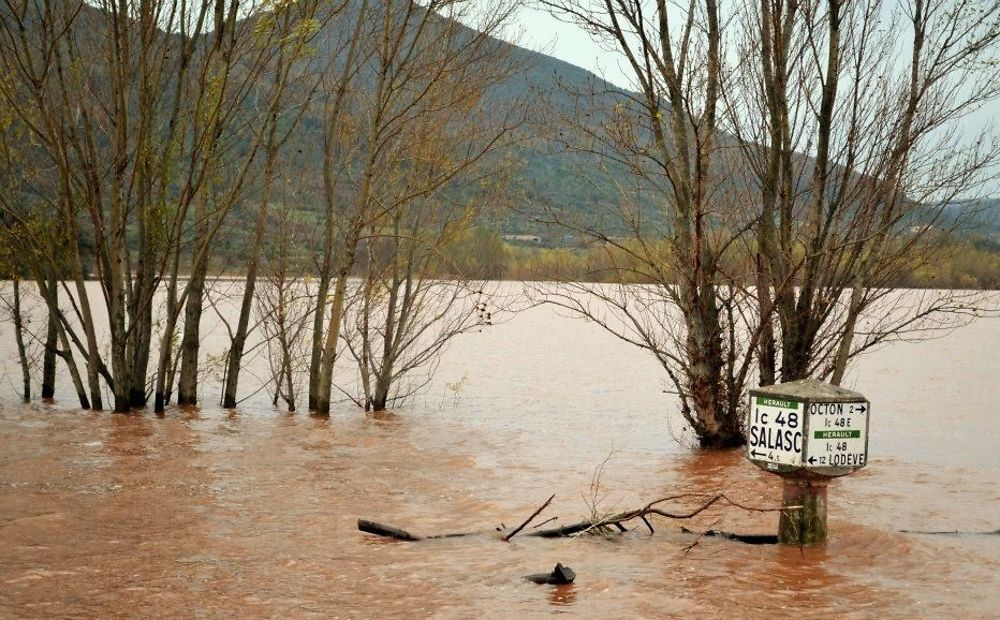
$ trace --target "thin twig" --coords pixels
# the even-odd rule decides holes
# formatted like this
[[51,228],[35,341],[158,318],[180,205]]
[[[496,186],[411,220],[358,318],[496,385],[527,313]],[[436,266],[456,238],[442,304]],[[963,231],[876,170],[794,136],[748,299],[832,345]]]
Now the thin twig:
[[521,524],[510,533],[502,537],[502,540],[506,542],[508,541],[525,527],[549,505],[556,495],[553,494]]
[[532,529],[536,529],[548,523],[558,520],[559,516],[554,516],[539,523],[533,526],[532,525]]

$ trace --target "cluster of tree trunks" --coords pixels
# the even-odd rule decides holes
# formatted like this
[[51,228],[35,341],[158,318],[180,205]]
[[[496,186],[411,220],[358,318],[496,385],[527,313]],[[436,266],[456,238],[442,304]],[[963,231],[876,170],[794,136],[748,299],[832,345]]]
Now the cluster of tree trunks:
[[[364,380],[364,403],[377,410],[410,393],[403,377],[420,367],[430,367],[446,341],[477,324],[470,293],[483,287],[458,273],[459,287],[441,287],[431,274],[440,274],[450,243],[474,224],[489,181],[503,166],[479,164],[508,146],[510,132],[522,122],[519,101],[500,109],[482,105],[485,94],[518,70],[520,63],[496,37],[512,16],[503,6],[472,8],[443,0],[342,3],[265,1],[246,8],[236,0],[187,3],[168,0],[134,3],[41,0],[0,5],[0,170],[0,242],[12,250],[0,260],[0,271],[34,283],[49,310],[42,397],[54,396],[54,356],[64,359],[82,408],[103,409],[106,389],[119,413],[145,407],[150,394],[158,414],[171,402],[192,407],[204,399],[201,317],[213,303],[211,275],[214,269],[243,270],[246,275],[225,355],[221,404],[236,407],[247,354],[259,346],[253,330],[265,331],[274,374],[267,385],[294,410],[299,372],[307,372],[309,409],[329,413],[334,364],[344,344],[344,322],[366,326],[349,334]],[[269,235],[276,228],[287,230],[303,202],[324,203],[315,264],[294,263]],[[251,223],[244,265],[216,266],[218,245],[243,218]],[[322,145],[323,187],[313,187],[296,166]],[[347,281],[360,272],[365,277],[364,303]],[[310,324],[313,329],[308,363],[299,354]],[[470,196],[460,209],[441,193]],[[101,285],[98,295],[86,285],[92,277]],[[20,318],[21,287],[15,291]],[[318,287],[309,284],[318,267]],[[288,312],[309,304],[310,312]]]

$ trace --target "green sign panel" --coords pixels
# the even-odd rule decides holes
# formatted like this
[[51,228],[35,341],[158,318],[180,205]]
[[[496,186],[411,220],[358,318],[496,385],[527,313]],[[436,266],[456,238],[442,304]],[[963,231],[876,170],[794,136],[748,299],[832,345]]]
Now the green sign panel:
[[830,431],[815,431],[814,436],[815,439],[838,439],[861,438],[861,430],[832,430]]

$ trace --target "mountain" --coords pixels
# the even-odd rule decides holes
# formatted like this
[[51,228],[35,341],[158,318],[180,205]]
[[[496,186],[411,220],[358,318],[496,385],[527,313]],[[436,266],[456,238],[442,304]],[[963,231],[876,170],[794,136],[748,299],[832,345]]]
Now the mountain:
[[[529,121],[518,130],[515,143],[505,155],[516,165],[504,198],[506,203],[486,210],[493,217],[492,226],[504,233],[532,233],[558,242],[566,231],[538,223],[534,217],[556,211],[568,212],[580,217],[591,227],[604,229],[608,235],[628,234],[613,222],[603,219],[600,205],[614,195],[617,183],[628,184],[630,174],[624,167],[597,161],[595,157],[571,153],[554,146],[544,135],[553,128],[548,114],[574,118],[577,123],[594,127],[602,121],[599,115],[578,114],[570,92],[600,92],[602,108],[611,109],[615,100],[626,99],[630,94],[584,69],[541,53],[493,39],[497,50],[523,69],[490,89],[485,96],[485,105],[500,109],[513,99],[528,105]],[[322,171],[322,112],[319,104],[306,109],[301,119],[301,131],[297,139],[297,152],[287,157],[302,178],[310,180],[313,204],[303,204],[303,210],[319,211]],[[946,211],[949,218],[962,220],[970,234],[993,240],[1000,238],[1000,199],[951,204]],[[343,29],[351,19],[329,21],[315,37],[316,52],[311,63],[325,62],[351,33]],[[102,31],[100,10],[84,3],[79,20],[94,24],[95,38]],[[646,197],[644,206],[652,219],[662,218],[662,211],[656,208],[656,197]],[[749,182],[745,174],[726,176],[726,182],[741,187]],[[0,5],[0,18],[8,20],[5,9]],[[803,170],[808,169],[808,158],[803,155]],[[474,31],[463,27],[471,38]],[[735,140],[722,135],[721,140]],[[373,5],[380,0],[369,0]]]
[[[616,178],[624,175],[624,169],[612,167],[606,172],[594,157],[575,154],[556,148],[542,135],[551,115],[575,117],[574,100],[567,92],[600,92],[610,103],[627,93],[587,70],[547,55],[496,39],[490,40],[498,55],[509,58],[510,64],[521,69],[485,92],[483,105],[502,113],[515,101],[527,108],[528,121],[516,131],[514,142],[503,155],[514,164],[510,185],[505,193],[509,204],[488,210],[495,227],[506,233],[542,233],[550,238],[564,233],[536,222],[534,216],[558,210],[581,214],[589,221],[598,220],[597,206],[603,195],[613,193]],[[335,55],[349,34],[339,29],[353,20],[331,20],[318,35],[316,45],[321,59]],[[313,144],[322,125],[322,118],[315,112],[309,112],[302,118],[302,125],[313,130]],[[316,156],[303,162],[318,177],[321,160]],[[472,29],[460,26],[469,38],[476,35]]]
[[943,214],[948,223],[956,227],[957,232],[964,236],[985,241],[993,244],[996,250],[1000,250],[1000,198],[985,198],[980,199],[953,203],[945,206]]

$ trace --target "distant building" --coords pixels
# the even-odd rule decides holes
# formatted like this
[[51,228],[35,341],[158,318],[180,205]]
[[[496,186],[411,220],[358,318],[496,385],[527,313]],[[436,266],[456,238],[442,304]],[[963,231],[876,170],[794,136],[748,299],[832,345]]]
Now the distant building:
[[541,236],[526,234],[509,234],[505,235],[502,235],[502,239],[506,241],[524,243],[529,243],[540,244],[542,240]]

